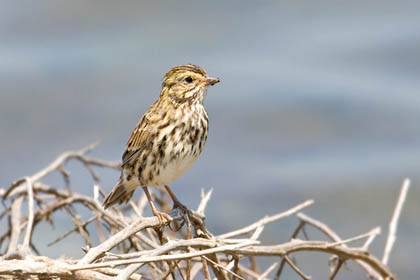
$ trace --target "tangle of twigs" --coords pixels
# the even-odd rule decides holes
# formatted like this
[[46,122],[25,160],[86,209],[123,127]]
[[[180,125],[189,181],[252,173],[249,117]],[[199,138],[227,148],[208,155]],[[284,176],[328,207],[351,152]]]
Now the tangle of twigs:
[[[170,277],[174,279],[194,279],[198,278],[211,279],[257,279],[280,278],[286,263],[301,279],[310,279],[308,272],[304,272],[292,259],[295,252],[314,251],[331,255],[334,261],[331,270],[330,279],[334,279],[346,261],[354,261],[364,269],[369,277],[376,279],[399,279],[392,272],[387,265],[395,238],[397,221],[410,183],[408,178],[405,182],[392,219],[388,240],[382,261],[368,252],[368,247],[380,231],[378,226],[367,233],[351,238],[343,240],[325,224],[300,212],[312,204],[312,200],[305,201],[292,208],[274,215],[264,217],[252,224],[230,232],[218,235],[211,234],[205,226],[205,209],[212,192],[202,192],[201,201],[196,211],[191,211],[190,215],[184,216],[176,209],[168,213],[175,219],[170,229],[160,227],[157,217],[144,217],[143,213],[148,201],[144,196],[120,210],[114,207],[105,211],[101,205],[100,198],[103,193],[97,183],[93,186],[94,193],[93,197],[76,193],[71,190],[69,173],[65,168],[66,162],[72,159],[80,161],[88,170],[96,182],[100,180],[96,167],[119,169],[119,163],[103,161],[86,156],[98,144],[93,144],[83,149],[64,153],[48,166],[35,174],[15,181],[6,189],[0,189],[4,207],[0,219],[7,219],[9,227],[0,231],[0,248],[5,248],[4,253],[0,252],[0,279],[28,278],[35,279],[162,279]],[[33,242],[34,228],[42,221],[52,222],[53,213],[63,209],[75,226],[66,233],[50,243],[49,246],[62,242],[71,234],[78,234],[83,238],[85,255],[80,260],[60,259],[52,259],[41,255]],[[267,246],[261,245],[260,236],[266,225],[291,216],[297,218],[299,222],[289,242]],[[305,226],[315,227],[331,241],[304,240],[298,239]],[[43,183],[42,179],[54,171],[62,175],[66,183],[65,188],[56,188]],[[261,273],[256,258],[262,256],[274,256],[274,263]],[[90,211],[92,217],[83,220],[78,216],[74,205],[81,205]],[[162,194],[156,198],[162,209],[170,209],[168,199]],[[350,245],[354,240],[366,240],[363,247],[354,247]],[[87,226],[92,223],[96,224],[95,238],[87,230]],[[101,241],[95,247],[93,239]],[[176,232],[171,229],[182,228]],[[22,210],[27,203],[26,211]]]

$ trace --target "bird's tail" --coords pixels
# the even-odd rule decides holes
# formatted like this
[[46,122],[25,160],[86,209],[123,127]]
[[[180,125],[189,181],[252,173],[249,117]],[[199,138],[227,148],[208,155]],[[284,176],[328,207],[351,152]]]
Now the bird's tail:
[[120,204],[128,202],[133,195],[135,188],[128,182],[124,182],[120,179],[114,187],[112,191],[107,195],[103,203],[103,205],[105,209],[117,203]]

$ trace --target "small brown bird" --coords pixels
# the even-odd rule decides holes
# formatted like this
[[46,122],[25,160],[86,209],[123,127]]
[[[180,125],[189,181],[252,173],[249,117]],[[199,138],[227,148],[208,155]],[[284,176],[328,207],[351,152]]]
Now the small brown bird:
[[128,202],[137,187],[142,186],[155,216],[157,216],[162,224],[172,220],[168,214],[158,211],[146,186],[165,187],[173,201],[175,207],[186,209],[179,201],[168,186],[184,173],[194,162],[201,152],[207,139],[208,125],[208,116],[203,105],[203,101],[207,91],[208,86],[218,83],[220,79],[208,77],[205,71],[199,66],[188,64],[174,67],[164,76],[161,93],[158,99],[141,118],[131,135],[122,156],[122,169],[120,178],[109,195],[105,199],[103,203],[105,208],[117,203]]

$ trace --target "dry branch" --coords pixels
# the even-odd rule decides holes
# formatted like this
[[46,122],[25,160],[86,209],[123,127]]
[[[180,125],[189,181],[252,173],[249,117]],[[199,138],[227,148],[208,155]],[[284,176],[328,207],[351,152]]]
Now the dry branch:
[[[303,223],[310,225],[318,229],[334,242],[341,242],[342,240],[336,233],[325,224],[321,222],[302,213],[298,213],[297,216]],[[356,264],[357,263],[365,269],[367,273],[370,277],[371,278],[380,280],[382,277],[377,271],[373,269],[367,264],[366,263],[359,260],[355,260]],[[375,238],[376,234],[372,234],[367,240],[365,244],[366,244],[370,243]],[[343,244],[344,247],[347,247],[347,244]],[[363,249],[367,251],[367,247]],[[338,273],[338,270],[337,272],[334,273]]]
[[[175,232],[167,228],[162,229],[157,217],[142,217],[147,200],[143,196],[137,201],[119,209],[114,207],[106,211],[101,207],[100,196],[103,192],[97,184],[93,186],[93,197],[71,191],[71,178],[64,165],[70,160],[76,160],[86,167],[95,181],[99,182],[100,176],[95,167],[119,169],[119,163],[104,161],[86,156],[98,144],[92,144],[83,149],[64,153],[45,168],[31,176],[16,180],[8,189],[0,189],[5,209],[0,215],[0,220],[7,217],[9,228],[4,232],[0,232],[0,248],[7,248],[0,258],[0,279],[22,278],[40,279],[49,278],[72,279],[141,279],[142,277],[160,279],[171,277],[175,279],[192,279],[199,278],[201,273],[203,279],[268,279],[270,274],[278,267],[275,278],[280,279],[285,264],[289,265],[301,279],[309,279],[308,274],[291,261],[295,252],[319,252],[334,256],[338,260],[337,265],[332,268],[330,279],[334,279],[345,261],[353,260],[362,266],[370,276],[376,279],[398,279],[386,265],[395,238],[397,223],[408,187],[403,189],[393,216],[383,262],[368,252],[368,247],[379,232],[378,227],[367,233],[343,240],[325,224],[298,212],[312,204],[313,200],[308,200],[282,212],[261,219],[252,224],[231,232],[215,235],[209,232],[205,225],[205,209],[212,192],[202,192],[198,210],[188,212],[186,216],[176,209],[169,212],[175,223],[171,228],[176,228],[185,222],[184,229]],[[32,235],[36,226],[43,221],[53,223],[53,214],[61,209],[74,225],[64,234],[49,244],[57,246],[72,234],[79,234],[84,240],[87,246],[84,250],[86,254],[79,260],[55,259],[33,255]],[[300,222],[288,242],[274,245],[261,245],[260,237],[266,226],[278,220],[296,215]],[[304,229],[305,225],[317,228],[332,241],[316,240],[299,240],[298,236]],[[46,176],[55,171],[63,176],[65,184],[62,188],[48,185],[40,181]],[[260,274],[258,258],[262,256],[272,256],[276,262]],[[80,205],[91,213],[90,218],[82,220],[76,211],[75,204]],[[156,197],[162,209],[170,209],[166,197]],[[351,242],[361,239],[367,239],[362,247],[351,247]],[[86,229],[94,220],[96,231]],[[251,267],[245,265],[245,259],[250,259]],[[93,247],[94,241],[99,239],[100,243]],[[28,209],[26,214],[21,209]],[[282,259],[279,266],[278,258]]]
[[400,196],[399,196],[396,207],[395,206],[394,212],[389,225],[389,232],[386,244],[382,261],[385,265],[387,265],[393,245],[396,239],[396,234],[398,222],[402,209],[402,207],[405,201],[410,185],[410,181],[407,177],[407,179],[405,179],[401,188]]
[[311,200],[308,200],[294,207],[287,211],[274,215],[265,217],[262,219],[246,227],[227,233],[217,236],[220,238],[228,238],[240,235],[246,234],[264,225],[289,216],[294,214],[300,211],[304,208],[310,206],[315,201]]

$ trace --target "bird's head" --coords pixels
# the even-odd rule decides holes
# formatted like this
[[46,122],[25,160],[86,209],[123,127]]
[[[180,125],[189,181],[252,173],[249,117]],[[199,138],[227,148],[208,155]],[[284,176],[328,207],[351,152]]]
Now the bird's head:
[[177,66],[171,69],[164,77],[162,85],[162,94],[167,94],[173,102],[180,103],[188,102],[192,104],[197,102],[202,103],[206,93],[208,86],[213,85],[221,81],[217,78],[208,77],[206,72],[201,67],[190,64]]

